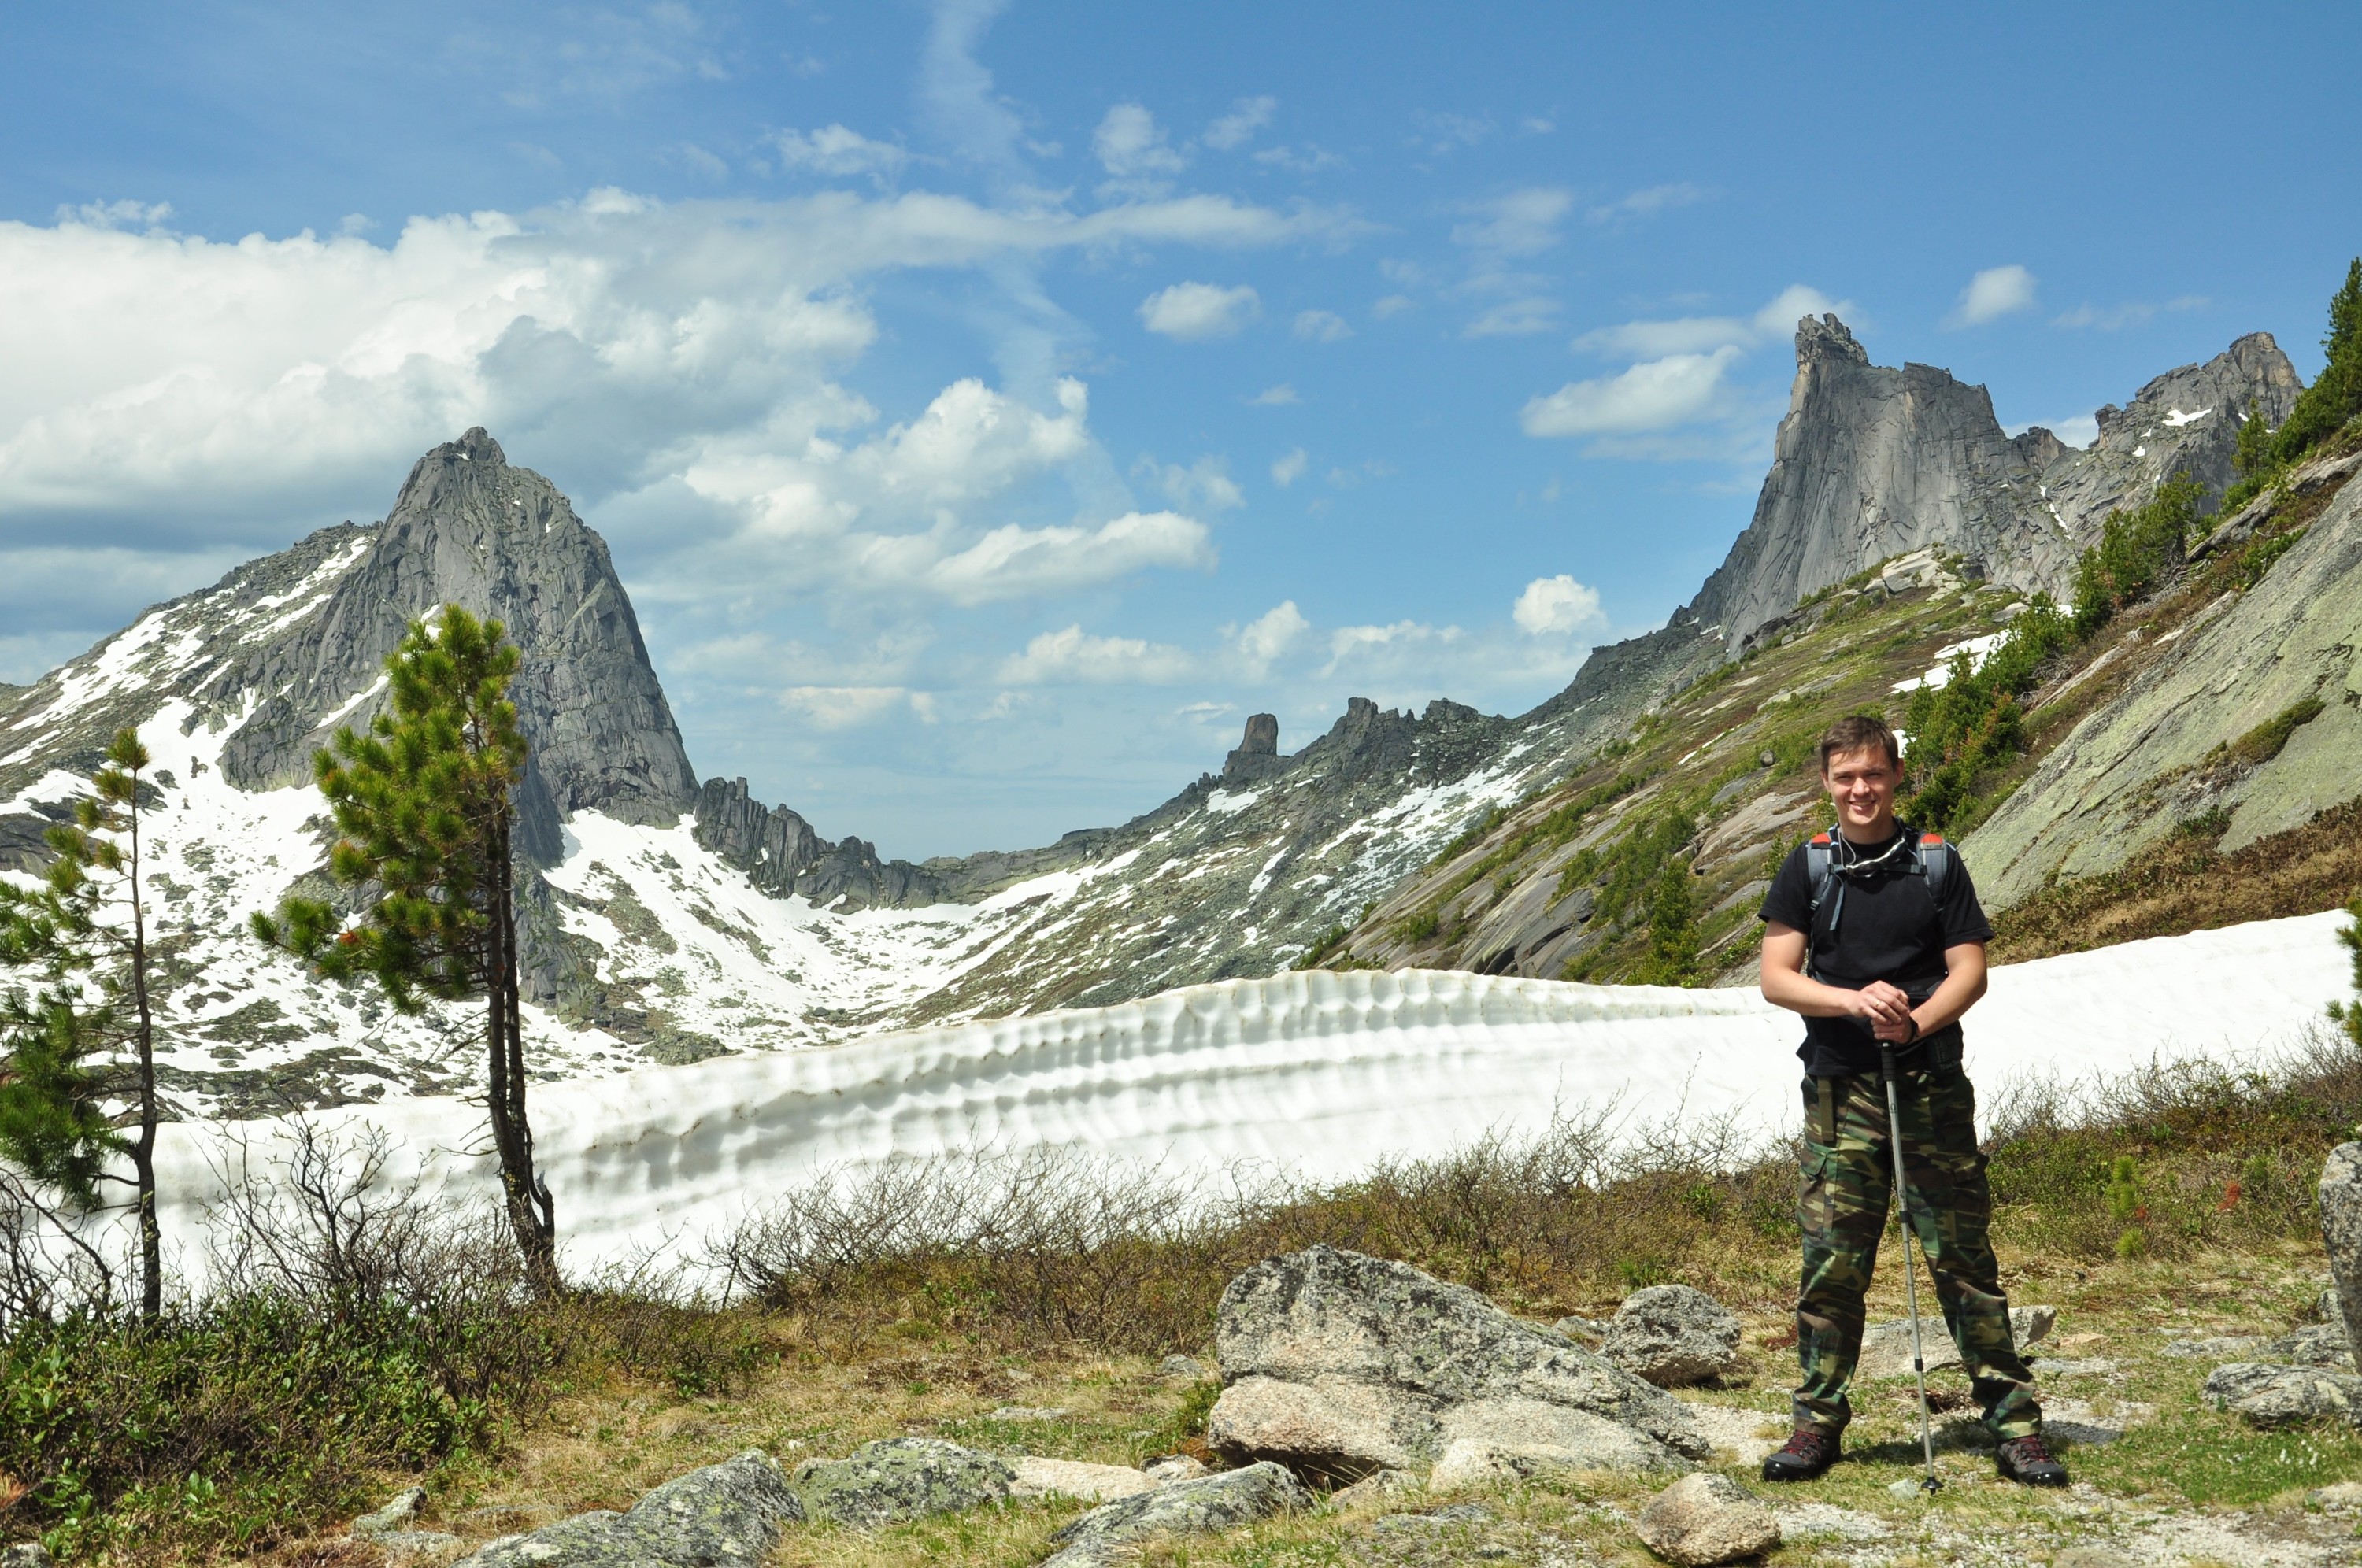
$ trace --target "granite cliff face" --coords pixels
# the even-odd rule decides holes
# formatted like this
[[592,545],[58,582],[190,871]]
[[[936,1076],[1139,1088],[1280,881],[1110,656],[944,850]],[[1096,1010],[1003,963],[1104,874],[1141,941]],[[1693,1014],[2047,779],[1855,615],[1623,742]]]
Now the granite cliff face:
[[2061,591],[2110,510],[2144,502],[2162,480],[2186,470],[2217,496],[2230,483],[2237,421],[2251,405],[2277,425],[2301,390],[2292,368],[2268,334],[2249,335],[2204,365],[2182,367],[2149,381],[2125,410],[2099,410],[2100,438],[2090,450],[2070,449],[2040,426],[2009,438],[1997,423],[1987,391],[1928,365],[1880,368],[1836,316],[1800,321],[1790,408],[1777,433],[1774,459],[1749,525],[1687,612],[1738,651],[1804,598],[1893,557],[1932,546],[1960,558],[1967,575],[2023,591]]
[[500,619],[524,657],[512,690],[532,756],[522,800],[521,841],[536,864],[557,859],[563,815],[592,807],[631,822],[672,822],[691,805],[698,790],[672,715],[604,543],[543,475],[510,466],[497,442],[479,427],[418,459],[385,521],[373,530],[317,608],[224,677],[239,690],[267,693],[223,750],[222,765],[233,782],[255,790],[309,780],[311,755],[336,727],[363,728],[383,704],[382,665],[414,619],[450,602]]

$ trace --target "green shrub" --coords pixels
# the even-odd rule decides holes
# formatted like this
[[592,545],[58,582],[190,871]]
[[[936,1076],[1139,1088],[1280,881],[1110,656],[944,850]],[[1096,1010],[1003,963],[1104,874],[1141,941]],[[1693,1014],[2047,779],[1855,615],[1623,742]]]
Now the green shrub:
[[2316,381],[2300,395],[2290,416],[2274,438],[2273,457],[2281,465],[2292,464],[2362,414],[2362,257],[2351,260],[2345,281],[2329,305],[2329,329],[2322,341],[2327,361]]
[[1947,831],[1961,820],[1972,801],[1977,778],[2017,754],[2026,743],[2025,719],[2019,699],[2036,688],[2045,664],[2078,640],[2072,623],[2047,595],[2037,594],[2010,628],[2004,639],[1979,664],[1965,653],[1955,657],[1944,685],[1914,691],[1904,727],[1910,737],[1910,765],[1918,780],[1916,790],[1903,803],[1903,814],[1915,825]]
[[2194,530],[2198,528],[2204,489],[2184,472],[2164,483],[2148,502],[2129,511],[2119,509],[2105,519],[2101,541],[2084,552],[2079,562],[2072,615],[2077,635],[2088,637],[2124,607],[2158,590],[2180,569]]
[[1632,984],[1689,987],[1699,984],[1700,934],[1695,919],[1689,863],[1673,857],[1665,862],[1648,892],[1649,945],[1647,955],[1629,977]]
[[2325,712],[2325,704],[2317,697],[2310,696],[2290,706],[2230,744],[2227,749],[2231,756],[2248,764],[2261,764],[2278,756],[2296,730]]

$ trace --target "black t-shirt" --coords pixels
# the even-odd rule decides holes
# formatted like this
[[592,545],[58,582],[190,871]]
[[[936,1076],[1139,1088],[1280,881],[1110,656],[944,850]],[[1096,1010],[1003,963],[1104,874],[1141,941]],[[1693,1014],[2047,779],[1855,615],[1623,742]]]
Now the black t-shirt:
[[[1784,860],[1762,902],[1760,918],[1810,933],[1810,974],[1825,984],[1856,989],[1881,979],[1907,991],[1915,1005],[1925,1001],[1946,977],[1945,948],[1965,943],[1990,941],[1993,935],[1957,850],[1950,854],[1938,910],[1917,856],[1907,845],[1879,867],[1850,876],[1833,876],[1818,913],[1814,912],[1806,846],[1799,845]],[[1808,1018],[1799,1054],[1810,1077],[1833,1077],[1878,1072],[1880,1046],[1866,1024],[1852,1018]],[[1923,1037],[1907,1049],[1913,1066],[1949,1066],[1960,1061],[1962,1035],[1958,1022]],[[1863,847],[1838,840],[1833,851],[1839,864],[1876,861],[1895,841]],[[1915,844],[1916,830],[1899,826],[1898,833]]]

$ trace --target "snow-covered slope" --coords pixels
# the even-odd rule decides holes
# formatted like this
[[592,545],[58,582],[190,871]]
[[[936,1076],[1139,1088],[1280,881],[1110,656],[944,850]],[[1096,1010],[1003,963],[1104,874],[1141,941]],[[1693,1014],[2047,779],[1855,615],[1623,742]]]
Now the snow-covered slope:
[[[1190,988],[1118,1006],[877,1036],[834,1049],[723,1059],[539,1089],[533,1110],[542,1166],[555,1193],[568,1267],[584,1272],[670,1249],[681,1253],[801,1181],[901,1158],[1056,1146],[1214,1177],[1246,1162],[1317,1179],[1352,1176],[1383,1159],[1441,1154],[1489,1133],[1534,1133],[1556,1113],[1615,1105],[1630,1139],[1673,1120],[1726,1116],[1760,1139],[1788,1134],[1795,1122],[1794,1021],[1748,991],[1595,987],[1452,972],[1309,972]],[[1969,1024],[1970,1063],[1989,1107],[2013,1081],[2116,1074],[2158,1060],[2260,1061],[2298,1043],[2350,981],[2334,913],[2193,933],[2001,968]],[[481,1113],[456,1099],[425,1099],[319,1113],[314,1124],[350,1146],[370,1124],[389,1136],[387,1182],[417,1182],[422,1197],[487,1200],[496,1190],[490,1159],[466,1151]],[[287,1134],[283,1125],[193,1123],[169,1129],[160,1152],[170,1232],[190,1239],[236,1149],[265,1168]]]

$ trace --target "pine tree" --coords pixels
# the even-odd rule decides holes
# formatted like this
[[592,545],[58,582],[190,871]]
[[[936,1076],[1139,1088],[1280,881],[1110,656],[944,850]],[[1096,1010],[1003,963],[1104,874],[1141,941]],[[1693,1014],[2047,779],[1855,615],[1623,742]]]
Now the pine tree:
[[[102,1187],[128,1185],[138,1241],[141,1317],[152,1322],[161,1311],[162,1264],[153,1157],[160,1119],[141,860],[141,773],[150,759],[133,729],[114,736],[89,796],[76,801],[74,822],[50,828],[44,838],[55,856],[38,890],[0,883],[0,966],[41,977],[38,994],[17,984],[0,999],[0,1034],[6,1038],[6,1072],[0,1075],[0,1155],[84,1212],[106,1208]],[[106,1168],[115,1155],[127,1155],[133,1169],[128,1181]]]
[[417,620],[387,662],[392,709],[375,717],[366,736],[344,729],[315,759],[315,773],[342,838],[331,850],[330,868],[338,882],[380,895],[350,927],[327,902],[291,897],[275,917],[258,913],[251,923],[259,940],[308,960],[327,978],[374,977],[395,1010],[415,1014],[432,999],[483,1002],[487,1100],[511,1230],[537,1289],[557,1286],[554,1200],[536,1171],[526,1099],[511,844],[514,790],[524,776],[527,750],[507,690],[521,657],[498,621],[480,621],[458,605],[446,605],[437,628]]
[[1647,954],[1633,976],[1633,983],[1688,987],[1695,984],[1701,958],[1689,864],[1675,857],[1666,861],[1650,888],[1648,898],[1649,942]]
[[2362,411],[2362,256],[2352,259],[2345,283],[2330,303],[2330,327],[2323,341],[2327,361],[2318,379],[2300,395],[2290,414],[2275,439],[2276,455],[2282,463],[2292,462],[2330,436]]

